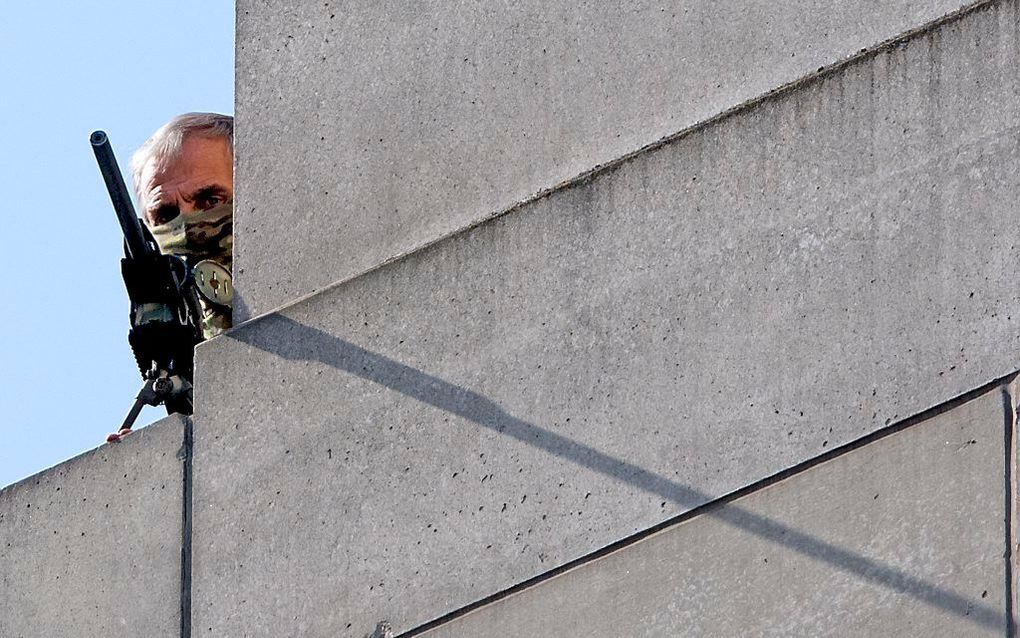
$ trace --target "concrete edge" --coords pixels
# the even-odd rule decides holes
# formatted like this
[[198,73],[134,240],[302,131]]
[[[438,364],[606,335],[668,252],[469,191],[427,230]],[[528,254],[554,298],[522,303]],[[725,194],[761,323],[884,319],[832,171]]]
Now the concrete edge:
[[998,3],[1003,0],[977,0],[970,4],[871,46],[863,48],[858,52],[747,100],[603,164],[596,165],[590,169],[501,209],[486,213],[454,230],[424,242],[384,260],[373,266],[269,310],[249,318],[234,326],[233,330],[299,305],[320,294],[334,290],[354,280],[418,253],[500,217],[514,212],[557,193],[581,186],[597,178],[610,173],[638,157],[670,144],[736,115],[743,113],[769,101],[806,87],[906,43],[927,33]]
[[131,447],[146,439],[146,430],[151,427],[161,427],[172,421],[177,421],[183,424],[191,420],[179,414],[173,414],[138,428],[133,431],[132,435],[116,443],[103,443],[76,455],[53,464],[11,484],[0,487],[0,496],[13,491],[35,480],[42,475],[66,464],[84,462],[88,458],[97,454],[111,445]]
[[1012,574],[1017,573],[1016,552],[1012,551],[1017,535],[1015,505],[1017,482],[1012,463],[1016,461],[1017,385],[1020,381],[1020,368],[1010,373],[845,444],[728,493],[716,499],[545,572],[438,617],[400,634],[394,638],[412,638],[470,613],[480,608],[497,602],[637,543],[666,529],[697,517],[710,514],[725,505],[803,473],[817,466],[872,444],[909,428],[913,427],[998,389],[1002,393],[1005,417],[1005,448],[1007,473],[1005,477],[1006,527],[1005,547],[1007,616],[1011,635],[1015,635],[1016,625],[1015,611],[1017,594],[1012,583]]

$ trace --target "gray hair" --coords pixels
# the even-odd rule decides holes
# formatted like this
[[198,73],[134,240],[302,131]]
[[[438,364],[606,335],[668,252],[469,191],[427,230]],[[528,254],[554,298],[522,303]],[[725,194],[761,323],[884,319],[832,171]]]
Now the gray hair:
[[209,138],[221,138],[227,141],[231,154],[233,150],[233,117],[214,113],[191,112],[177,116],[161,127],[134,153],[131,159],[131,167],[136,199],[144,211],[145,205],[141,181],[143,169],[151,160],[161,165],[175,160],[180,154],[183,141],[189,134]]

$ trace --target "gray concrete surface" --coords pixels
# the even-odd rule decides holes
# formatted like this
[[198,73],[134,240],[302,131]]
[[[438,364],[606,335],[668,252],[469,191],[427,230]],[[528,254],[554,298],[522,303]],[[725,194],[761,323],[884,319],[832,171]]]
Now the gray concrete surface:
[[666,529],[626,547],[464,615],[420,635],[429,638],[487,638],[532,636],[637,637],[686,636],[752,637],[941,636],[1006,636],[1007,628],[1006,510],[1005,423],[1012,427],[1015,393],[999,386],[971,402]]
[[637,0],[625,3],[522,1],[507,3],[451,1],[353,3],[241,0],[237,4],[237,185],[235,271],[238,321],[272,309],[370,267],[757,96],[969,3],[959,0],[888,0],[883,2],[730,0],[723,2]]
[[1016,369],[1020,347],[1016,207],[1020,191],[1017,2],[1001,2],[637,157],[615,168],[199,347],[196,478],[196,632],[226,635],[362,635],[387,618],[399,632],[578,557]]
[[7,638],[62,638],[99,635],[105,638],[151,636],[180,636],[182,509],[182,461],[178,458],[183,442],[184,420],[176,415],[143,428],[120,443],[103,446],[0,490],[0,636]]

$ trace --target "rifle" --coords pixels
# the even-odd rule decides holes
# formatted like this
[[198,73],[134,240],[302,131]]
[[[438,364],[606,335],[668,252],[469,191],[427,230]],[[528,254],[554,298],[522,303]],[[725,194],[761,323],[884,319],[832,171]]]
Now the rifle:
[[161,254],[150,232],[136,215],[107,135],[100,129],[91,134],[90,141],[124,236],[125,255],[121,262],[121,271],[130,302],[128,339],[143,379],[143,384],[120,429],[131,429],[143,405],[164,405],[168,413],[191,415],[194,348],[202,339],[200,304],[186,264],[179,256]]

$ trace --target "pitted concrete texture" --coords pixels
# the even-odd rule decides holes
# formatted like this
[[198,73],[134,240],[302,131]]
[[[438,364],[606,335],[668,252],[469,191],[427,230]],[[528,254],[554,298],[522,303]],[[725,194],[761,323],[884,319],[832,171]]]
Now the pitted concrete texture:
[[1012,371],[1020,348],[1016,205],[1020,195],[1020,53],[1016,2],[1002,1],[629,160],[624,164],[199,346],[196,475],[196,631],[216,635],[363,635],[386,618],[398,633],[588,553]]
[[237,2],[237,92],[236,323],[355,274],[746,101],[970,3],[959,0],[857,2],[813,0],[572,2],[527,0],[510,3],[448,1],[354,3],[244,0]]
[[175,415],[139,430],[119,443],[101,447],[0,490],[0,636],[7,638],[65,638],[75,636],[131,637],[148,636],[170,637],[180,635],[182,511],[182,444],[184,440],[184,419]]
[[424,638],[487,638],[531,636],[640,637],[945,636],[966,637],[1007,635],[1007,538],[1005,504],[1008,491],[1004,426],[1012,430],[1014,402],[1009,388],[1000,386],[961,406],[721,506],[705,508],[705,513],[420,634]]

